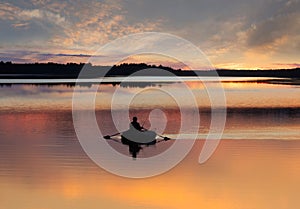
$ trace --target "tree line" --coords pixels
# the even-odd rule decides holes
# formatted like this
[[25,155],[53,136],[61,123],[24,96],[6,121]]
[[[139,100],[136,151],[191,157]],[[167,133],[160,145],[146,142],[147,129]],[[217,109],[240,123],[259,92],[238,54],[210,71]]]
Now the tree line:
[[49,62],[47,63],[35,63],[23,64],[0,61],[0,78],[76,78],[84,71],[84,75],[80,76],[86,78],[120,76],[127,76],[131,75],[142,76],[168,76],[172,75],[179,76],[215,76],[217,71],[219,76],[256,77],[271,77],[294,78],[300,78],[300,68],[290,69],[262,70],[239,70],[217,69],[216,71],[206,70],[197,70],[193,71],[189,70],[174,69],[170,67],[161,65],[150,65],[143,63],[123,63],[119,65],[109,66],[95,66],[89,63],[72,63],[62,64]]

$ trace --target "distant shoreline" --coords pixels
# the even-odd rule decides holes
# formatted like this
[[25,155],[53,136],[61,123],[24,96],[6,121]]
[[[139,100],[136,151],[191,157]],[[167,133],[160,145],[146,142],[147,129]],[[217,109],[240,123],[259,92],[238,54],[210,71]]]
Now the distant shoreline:
[[[240,70],[218,69],[216,71],[208,70],[197,70],[193,71],[189,70],[174,69],[169,67],[164,66],[148,65],[144,63],[136,64],[129,64],[125,63],[117,66],[95,66],[88,64],[80,63],[82,64],[70,63],[66,64],[48,63],[22,64],[16,64],[9,62],[0,62],[0,79],[77,79],[79,74],[81,78],[118,77],[128,77],[135,73],[135,76],[170,76],[170,75],[186,77],[195,76],[204,76],[239,77],[262,77],[285,78],[300,78],[300,68],[290,69],[264,70]],[[83,68],[85,72],[84,75],[80,74]]]

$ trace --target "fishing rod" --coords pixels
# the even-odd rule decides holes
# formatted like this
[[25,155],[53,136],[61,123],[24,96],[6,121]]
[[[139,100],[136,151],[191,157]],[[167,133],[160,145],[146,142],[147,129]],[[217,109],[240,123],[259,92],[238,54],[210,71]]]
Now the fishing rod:
[[144,128],[144,125],[147,119],[144,119],[144,120],[141,127],[146,130],[148,130]]

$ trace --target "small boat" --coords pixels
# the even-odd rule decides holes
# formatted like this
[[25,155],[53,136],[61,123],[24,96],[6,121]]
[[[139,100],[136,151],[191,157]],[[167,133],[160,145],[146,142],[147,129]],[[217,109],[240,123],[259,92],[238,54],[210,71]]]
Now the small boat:
[[124,131],[121,135],[121,140],[123,144],[138,143],[136,144],[145,145],[152,145],[156,144],[156,138],[157,134],[153,131],[145,130],[147,131],[139,131],[134,129],[130,129],[126,131]]
[[[114,140],[112,137],[116,136],[121,135],[121,143],[129,146],[129,151],[133,158],[136,158],[138,153],[142,149],[142,145],[151,146],[149,145],[154,145],[157,143],[170,140],[170,138],[162,136],[163,135],[156,134],[156,132],[148,130],[140,131],[139,131],[135,129],[130,129],[121,133],[117,133],[112,135],[108,135],[104,136],[104,139],[111,139],[115,141],[119,142],[118,140]],[[157,136],[163,138],[162,140],[158,140],[157,142],[156,138]]]

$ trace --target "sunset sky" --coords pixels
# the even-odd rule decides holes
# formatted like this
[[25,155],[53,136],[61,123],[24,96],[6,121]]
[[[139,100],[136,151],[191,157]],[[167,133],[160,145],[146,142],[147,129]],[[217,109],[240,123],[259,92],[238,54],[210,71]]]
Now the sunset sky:
[[[108,1],[84,0],[70,0],[66,1],[50,0],[15,0],[5,1],[1,0],[0,5],[0,60],[25,63],[30,62],[86,62],[89,56],[95,53],[97,49],[108,42],[126,35],[139,32],[163,32],[179,36],[191,42],[202,50],[216,68],[252,69],[263,68],[291,68],[300,67],[299,53],[300,49],[300,0],[294,0],[169,0],[112,0]],[[108,61],[104,65],[113,64]]]

